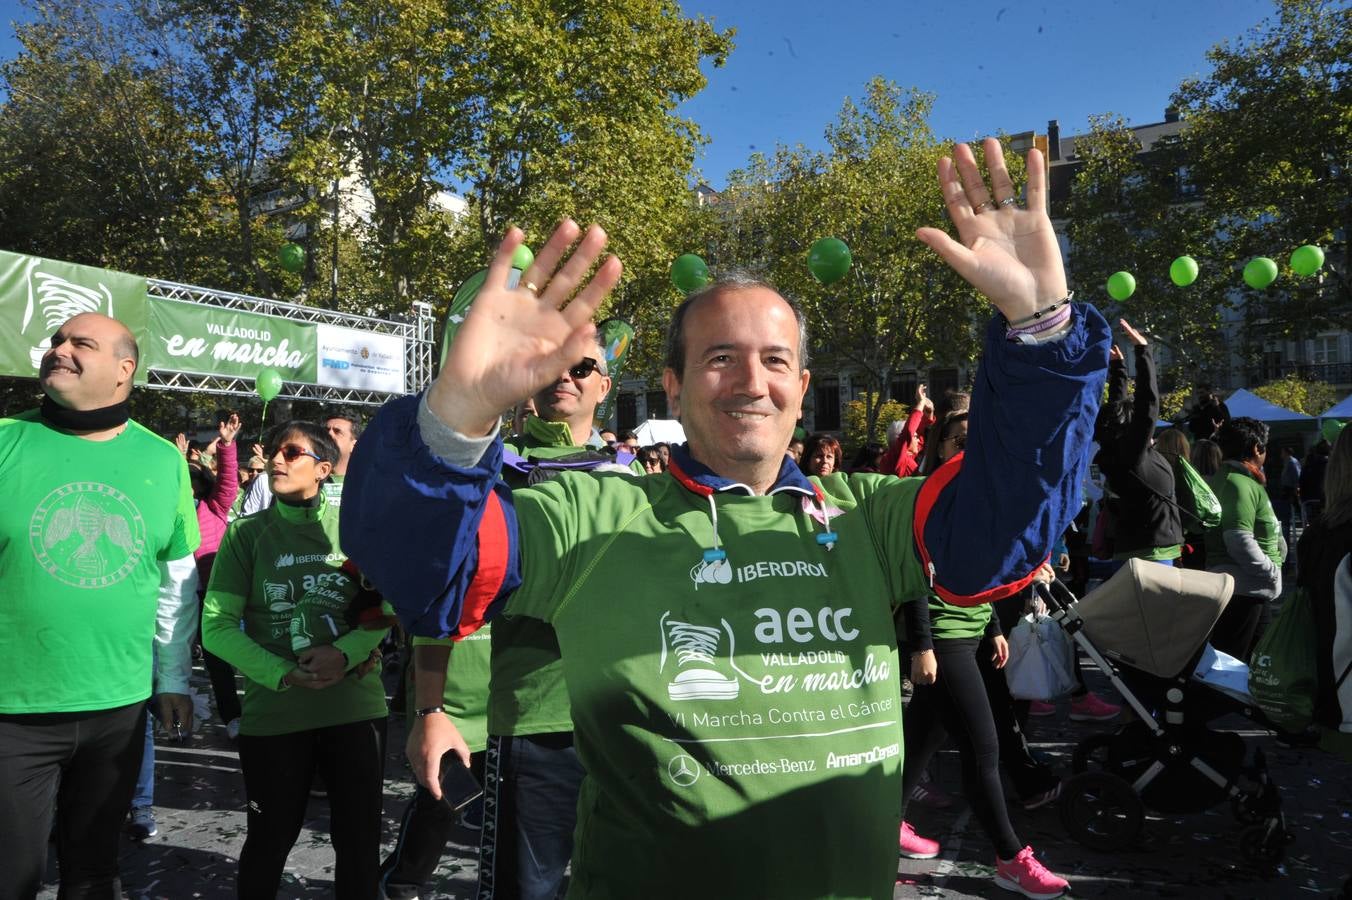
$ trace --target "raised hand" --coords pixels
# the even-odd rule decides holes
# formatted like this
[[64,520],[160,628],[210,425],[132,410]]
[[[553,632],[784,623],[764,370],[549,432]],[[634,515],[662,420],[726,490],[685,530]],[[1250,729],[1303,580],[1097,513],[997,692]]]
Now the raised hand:
[[1122,362],[1125,358],[1119,347],[1115,343],[1110,347],[1109,354],[1110,361],[1117,362]]
[[1129,324],[1124,318],[1119,319],[1119,325],[1130,342],[1137,346],[1146,346],[1148,342],[1146,338]]
[[983,144],[992,187],[988,191],[969,146],[957,144],[952,159],[945,157],[938,164],[938,182],[950,215],[958,232],[960,243],[938,228],[919,228],[916,236],[937,253],[970,284],[989,299],[1010,322],[1020,321],[1068,295],[1060,248],[1046,210],[1046,174],[1042,153],[1036,149],[1028,151],[1027,209],[1020,209],[999,141],[988,137]]
[[[428,394],[429,407],[444,422],[466,436],[489,435],[497,426],[499,414],[558,378],[559,373],[594,352],[592,315],[619,279],[622,267],[617,257],[608,256],[591,278],[583,281],[606,245],[607,236],[599,226],[590,226],[575,251],[564,260],[568,247],[578,238],[579,226],[567,219],[561,223],[521,277],[518,288],[507,288],[512,254],[523,238],[521,230],[512,227],[503,239],[485,281],[451,347],[442,370]],[[578,285],[583,289],[568,303]]]
[[218,424],[219,434],[219,439],[222,444],[229,444],[233,442],[236,436],[243,426],[238,414],[231,412],[229,419]]

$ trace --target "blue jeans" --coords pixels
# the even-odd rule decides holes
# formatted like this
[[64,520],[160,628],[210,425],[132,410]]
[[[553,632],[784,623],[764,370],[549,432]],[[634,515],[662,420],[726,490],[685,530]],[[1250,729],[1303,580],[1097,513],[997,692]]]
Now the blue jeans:
[[[131,804],[132,809],[141,808],[149,808],[153,806],[154,788],[154,769],[155,761],[153,736],[154,732],[154,718],[148,713],[145,718],[144,752]],[[152,708],[148,703],[148,711]]]
[[485,816],[481,838],[479,869],[479,897],[553,900],[559,893],[572,852],[578,795],[584,772],[575,752],[571,732],[516,737],[489,737],[485,774]]

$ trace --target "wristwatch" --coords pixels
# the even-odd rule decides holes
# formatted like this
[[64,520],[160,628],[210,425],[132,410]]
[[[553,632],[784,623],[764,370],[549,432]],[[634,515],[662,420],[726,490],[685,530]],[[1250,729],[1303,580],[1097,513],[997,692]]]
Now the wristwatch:
[[444,707],[439,705],[422,708],[415,710],[415,716],[420,719],[424,718],[429,715],[436,713],[444,713]]

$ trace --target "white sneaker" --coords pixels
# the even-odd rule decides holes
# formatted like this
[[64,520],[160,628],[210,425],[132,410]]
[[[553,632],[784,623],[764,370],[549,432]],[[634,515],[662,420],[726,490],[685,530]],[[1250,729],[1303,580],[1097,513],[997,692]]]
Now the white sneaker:
[[240,719],[237,717],[229,721],[226,725],[226,733],[229,740],[233,741],[238,739],[240,731]]
[[675,656],[678,672],[668,684],[668,694],[672,701],[736,699],[739,692],[739,682],[716,668],[719,662],[715,657],[720,653],[720,643],[723,632],[717,627],[696,625],[668,618],[668,614],[664,614],[661,621],[663,640],[659,671],[664,671],[669,654]]

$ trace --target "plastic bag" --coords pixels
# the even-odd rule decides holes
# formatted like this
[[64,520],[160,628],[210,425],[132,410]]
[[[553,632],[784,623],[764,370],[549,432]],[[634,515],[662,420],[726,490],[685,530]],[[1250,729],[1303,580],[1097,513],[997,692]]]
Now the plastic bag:
[[1022,617],[1008,637],[1009,658],[1005,668],[1005,673],[1011,695],[1016,699],[1050,701],[1070,692],[1078,685],[1074,673],[1074,650],[1070,639],[1058,624],[1050,617],[1030,613]]
[[1316,625],[1308,593],[1303,588],[1298,588],[1284,603],[1276,619],[1263,634],[1253,652],[1250,662],[1249,691],[1268,719],[1287,730],[1300,730],[1312,723],[1317,680],[1316,665]]
[[1183,523],[1185,530],[1195,532],[1198,527],[1205,529],[1218,527],[1221,522],[1221,505],[1215,493],[1206,481],[1186,459],[1180,456],[1175,461],[1175,493],[1180,511],[1191,520]]

